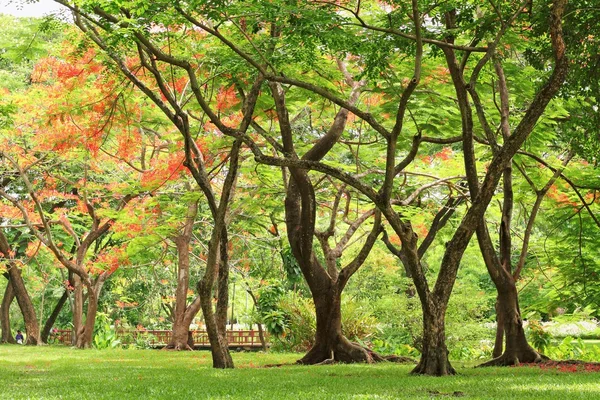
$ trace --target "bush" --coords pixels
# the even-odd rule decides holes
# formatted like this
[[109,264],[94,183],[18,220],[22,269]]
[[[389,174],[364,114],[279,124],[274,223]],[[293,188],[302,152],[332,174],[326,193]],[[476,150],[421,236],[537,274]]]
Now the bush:
[[[312,299],[303,298],[295,292],[289,292],[280,299],[277,309],[268,314],[275,326],[284,326],[283,331],[274,337],[273,349],[280,351],[307,352],[313,344],[316,331],[316,321],[314,305]],[[342,305],[342,332],[348,339],[368,345],[377,332],[378,321],[363,303],[351,301],[344,301]],[[268,317],[264,315],[265,325],[269,326]]]
[[285,316],[284,330],[280,335],[272,337],[275,339],[272,345],[273,350],[282,351],[305,352],[310,348],[314,340],[316,329],[316,323],[314,306],[312,300],[304,298],[293,292],[289,292],[278,301],[278,311],[281,311]]
[[529,321],[528,326],[529,340],[535,349],[536,349],[540,352],[544,352],[551,342],[552,336],[549,332],[547,332],[539,321]]
[[96,326],[94,331],[93,344],[95,348],[99,349],[114,348],[120,345],[121,341],[117,338],[115,330],[111,327],[109,318],[107,314],[98,312],[96,319]]
[[345,301],[342,305],[342,332],[350,340],[363,342],[368,341],[377,333],[377,328],[378,322],[366,305],[357,302],[349,301]]
[[557,344],[548,346],[546,353],[550,358],[560,360],[569,360],[573,359],[596,362],[600,359],[600,346],[586,346],[585,342],[580,338],[567,337]]

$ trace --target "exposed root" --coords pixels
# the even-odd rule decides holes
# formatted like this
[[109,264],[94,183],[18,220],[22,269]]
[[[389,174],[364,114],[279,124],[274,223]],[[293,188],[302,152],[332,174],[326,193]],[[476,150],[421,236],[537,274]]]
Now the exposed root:
[[456,370],[449,364],[445,366],[433,365],[422,365],[418,364],[410,373],[416,375],[441,376],[445,376],[456,375]]
[[333,350],[327,350],[325,346],[313,346],[305,356],[295,363],[305,365],[329,365],[337,362],[342,363],[375,363],[382,362],[407,363],[416,363],[416,360],[409,357],[397,356],[398,355],[382,356],[372,350],[361,345],[347,340],[346,338],[341,337]]
[[384,361],[397,362],[414,362],[414,360],[408,357],[392,356],[384,357],[370,349],[359,344],[350,341],[342,336],[337,341],[333,349],[323,344],[319,345],[315,344],[306,355],[295,363],[305,365],[325,365],[332,364],[336,362],[351,364],[352,363],[364,363],[371,364]]
[[194,349],[188,344],[175,344],[171,343],[164,347],[162,350],[173,351],[193,351]]
[[267,364],[262,366],[261,368],[279,368],[285,366],[290,366],[297,365],[297,363],[279,363],[277,364]]
[[336,363],[336,362],[334,358],[329,358],[331,359],[326,359],[319,363],[313,365],[330,365]]
[[428,357],[422,357],[417,365],[411,372],[411,374],[420,375],[437,376],[441,376],[456,375],[456,370],[452,366],[447,358],[448,357],[438,357],[434,354],[432,354]]
[[541,363],[550,360],[549,357],[537,352],[533,351],[526,354],[522,354],[520,359],[518,355],[513,352],[506,352],[499,357],[495,358],[491,360],[476,366],[477,368],[484,367],[495,367],[512,366],[519,365],[522,363]]

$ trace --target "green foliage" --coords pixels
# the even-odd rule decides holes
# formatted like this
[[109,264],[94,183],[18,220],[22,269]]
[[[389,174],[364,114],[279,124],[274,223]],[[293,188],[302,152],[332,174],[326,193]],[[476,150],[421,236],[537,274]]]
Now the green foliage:
[[582,338],[575,338],[568,336],[558,343],[549,345],[544,353],[552,359],[561,360],[578,360],[596,362],[600,359],[600,346],[594,345],[587,345]]
[[378,325],[378,320],[374,317],[373,313],[368,304],[361,302],[349,301],[347,300],[342,303],[342,332],[347,338],[353,341],[369,342],[376,334]]
[[552,339],[552,335],[545,330],[539,321],[529,321],[528,330],[529,335],[529,339],[534,348],[540,352],[544,353],[550,344]]
[[284,269],[289,287],[292,288],[296,285],[303,281],[303,277],[298,262],[292,253],[291,247],[287,246],[281,251],[281,255]]
[[273,344],[273,349],[279,351],[294,351],[298,352],[307,351],[311,346],[315,336],[316,328],[315,312],[312,300],[301,297],[296,292],[288,292],[285,296],[280,299],[277,305],[280,311],[284,313],[285,317],[285,331],[277,338],[277,342]]
[[109,348],[113,348],[117,347],[121,345],[121,340],[117,338],[116,333],[114,329],[109,322],[111,322],[108,315],[104,313],[98,312],[96,318],[96,322],[94,331],[93,344],[95,348],[100,350]]
[[0,15],[0,24],[3,28],[0,34],[0,80],[2,87],[11,91],[25,88],[30,82],[31,71],[35,62],[46,55],[56,47],[68,30],[63,23],[51,18],[18,18],[7,15]]

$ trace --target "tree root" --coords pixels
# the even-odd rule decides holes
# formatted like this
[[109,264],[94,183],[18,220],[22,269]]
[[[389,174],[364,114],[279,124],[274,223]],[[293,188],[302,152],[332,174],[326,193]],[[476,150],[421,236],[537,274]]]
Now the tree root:
[[441,376],[447,376],[456,375],[456,370],[447,361],[446,365],[441,365],[439,361],[435,363],[432,362],[428,363],[423,363],[423,359],[417,365],[411,372],[411,374],[416,375]]
[[535,355],[529,354],[521,360],[519,358],[517,354],[504,352],[501,356],[488,361],[476,366],[476,368],[487,367],[494,367],[513,366],[518,365],[521,363],[539,363],[551,360],[550,358],[540,353],[536,352],[535,351]]
[[341,338],[333,350],[325,350],[324,346],[319,347],[315,346],[301,359],[295,363],[305,365],[328,365],[336,363],[376,363],[383,362],[406,363],[416,363],[416,360],[409,357],[397,356],[398,355],[382,356],[372,350],[357,343],[351,342],[344,338]]
[[180,344],[176,345],[172,343],[170,343],[161,350],[168,351],[192,351],[194,350],[190,345],[186,344]]

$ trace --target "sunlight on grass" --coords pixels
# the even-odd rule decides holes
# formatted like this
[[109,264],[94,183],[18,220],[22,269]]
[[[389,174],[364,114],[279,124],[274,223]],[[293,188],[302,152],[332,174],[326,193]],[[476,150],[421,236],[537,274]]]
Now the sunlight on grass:
[[600,398],[599,373],[582,373],[572,374],[534,368],[498,368],[476,369],[457,363],[459,376],[438,378],[409,375],[412,365],[399,365],[395,364],[310,366],[286,365],[279,367],[264,367],[275,364],[291,364],[300,357],[296,354],[233,353],[233,357],[238,368],[233,370],[215,370],[211,368],[210,352],[175,352],[144,350],[81,350],[49,346],[36,348],[0,344],[0,399],[174,399],[178,398],[231,399],[423,399],[461,397],[477,399],[584,399]]

